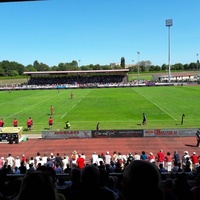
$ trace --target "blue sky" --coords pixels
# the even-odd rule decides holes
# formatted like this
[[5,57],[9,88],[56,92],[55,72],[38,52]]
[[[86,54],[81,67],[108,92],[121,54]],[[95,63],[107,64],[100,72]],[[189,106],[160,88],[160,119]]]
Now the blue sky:
[[[57,65],[61,62],[65,63],[74,60],[78,61],[80,65],[98,64],[103,65],[107,65],[114,62],[120,62],[122,56],[127,64],[135,63],[148,60],[154,65],[168,64],[168,28],[165,24],[166,19],[173,19],[173,25],[170,29],[170,50],[171,64],[180,63],[185,64],[197,61],[197,53],[200,54],[200,16],[199,12],[200,4],[200,0],[95,0],[43,0],[45,1],[9,3],[0,3],[0,61],[4,60],[15,61],[25,65],[32,64],[36,60],[50,66]],[[140,52],[139,57],[137,52]]]

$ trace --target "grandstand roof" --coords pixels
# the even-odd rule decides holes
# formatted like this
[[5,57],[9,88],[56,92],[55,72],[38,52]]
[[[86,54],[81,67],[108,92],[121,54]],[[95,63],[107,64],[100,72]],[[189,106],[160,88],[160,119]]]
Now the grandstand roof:
[[129,72],[129,69],[120,69],[116,70],[84,70],[68,71],[44,71],[28,72],[24,72],[24,75],[32,76],[37,75],[60,75],[77,74],[86,74],[90,73],[90,74],[94,73],[93,74],[97,73],[96,74],[100,73],[103,74],[101,73],[107,74],[114,73],[119,74],[117,73],[122,73],[127,74],[125,73]]

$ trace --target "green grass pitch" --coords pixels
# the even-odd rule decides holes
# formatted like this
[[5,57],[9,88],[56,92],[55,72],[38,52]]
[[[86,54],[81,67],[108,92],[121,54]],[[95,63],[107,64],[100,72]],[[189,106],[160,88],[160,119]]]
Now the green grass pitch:
[[[179,128],[200,128],[200,86],[158,86],[156,87],[138,87],[116,88],[61,89],[59,90],[14,90],[10,93],[7,91],[0,91],[0,118],[4,119],[6,127],[11,127],[13,119],[17,118],[19,122],[19,125],[26,129],[26,122],[28,117],[32,117],[34,122],[32,133],[41,133],[41,131],[48,130],[48,120],[50,116],[50,106],[53,105],[55,110],[53,115],[54,123],[53,130],[64,130],[66,121],[69,120],[71,124],[71,130],[95,130],[97,122],[100,122],[100,126],[101,130],[110,129],[136,129]],[[146,113],[147,119],[147,124],[145,127],[141,126],[143,112]],[[181,126],[181,120],[182,114],[185,114],[184,122]],[[74,92],[74,98],[70,99],[70,92]]]

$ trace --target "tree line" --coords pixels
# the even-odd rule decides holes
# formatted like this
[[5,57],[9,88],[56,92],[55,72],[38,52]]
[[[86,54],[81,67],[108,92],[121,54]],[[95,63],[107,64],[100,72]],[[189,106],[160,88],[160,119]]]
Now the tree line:
[[[4,60],[0,62],[0,77],[7,76],[21,76],[25,72],[32,71],[30,72],[41,71],[63,71],[94,70],[101,70],[122,69],[127,68],[132,72],[138,72],[138,70],[141,72],[146,72],[151,71],[160,72],[165,71],[168,69],[168,65],[164,64],[161,66],[156,65],[152,65],[150,61],[141,61],[135,64],[130,65],[126,65],[125,62],[125,58],[123,57],[122,56],[120,64],[104,65],[98,65],[100,64],[92,65],[94,64],[79,66],[77,61],[73,60],[72,62],[64,63],[59,63],[58,66],[49,66],[46,64],[41,62],[35,61],[33,63],[26,66],[20,63],[14,61],[10,61]],[[193,62],[189,64],[185,64],[177,63],[171,66],[171,70],[181,71],[185,70],[186,71],[192,71],[199,70],[198,67],[198,63]]]

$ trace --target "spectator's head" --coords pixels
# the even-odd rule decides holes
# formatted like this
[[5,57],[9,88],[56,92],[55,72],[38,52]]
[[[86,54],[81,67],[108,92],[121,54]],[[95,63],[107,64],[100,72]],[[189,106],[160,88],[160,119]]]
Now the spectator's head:
[[71,179],[71,180],[73,183],[77,183],[78,182],[79,184],[81,175],[81,170],[78,168],[73,168],[70,173]]
[[100,174],[99,185],[102,186],[106,186],[109,180],[109,172],[107,170],[100,168],[102,169],[99,169]]
[[47,174],[41,171],[35,171],[27,174],[27,175],[24,179],[19,195],[17,199],[20,200],[26,200],[31,198],[34,199],[43,199],[54,200],[58,199],[57,196],[57,194],[55,190],[53,182],[50,176]]
[[150,195],[149,198],[151,198],[151,197],[155,200],[159,199],[160,200],[164,199],[163,198],[163,193],[161,189],[160,188],[161,178],[160,174],[156,165],[149,162],[144,161],[140,160],[135,160],[128,165],[127,166],[123,172],[122,177],[123,175],[122,184],[122,194],[125,200],[131,200],[138,196],[142,199],[146,199],[146,194]]
[[88,187],[88,186],[90,187],[97,186],[97,183],[98,185],[100,175],[99,170],[96,166],[92,165],[87,165],[82,169],[81,178],[81,184],[82,182],[83,186]]

